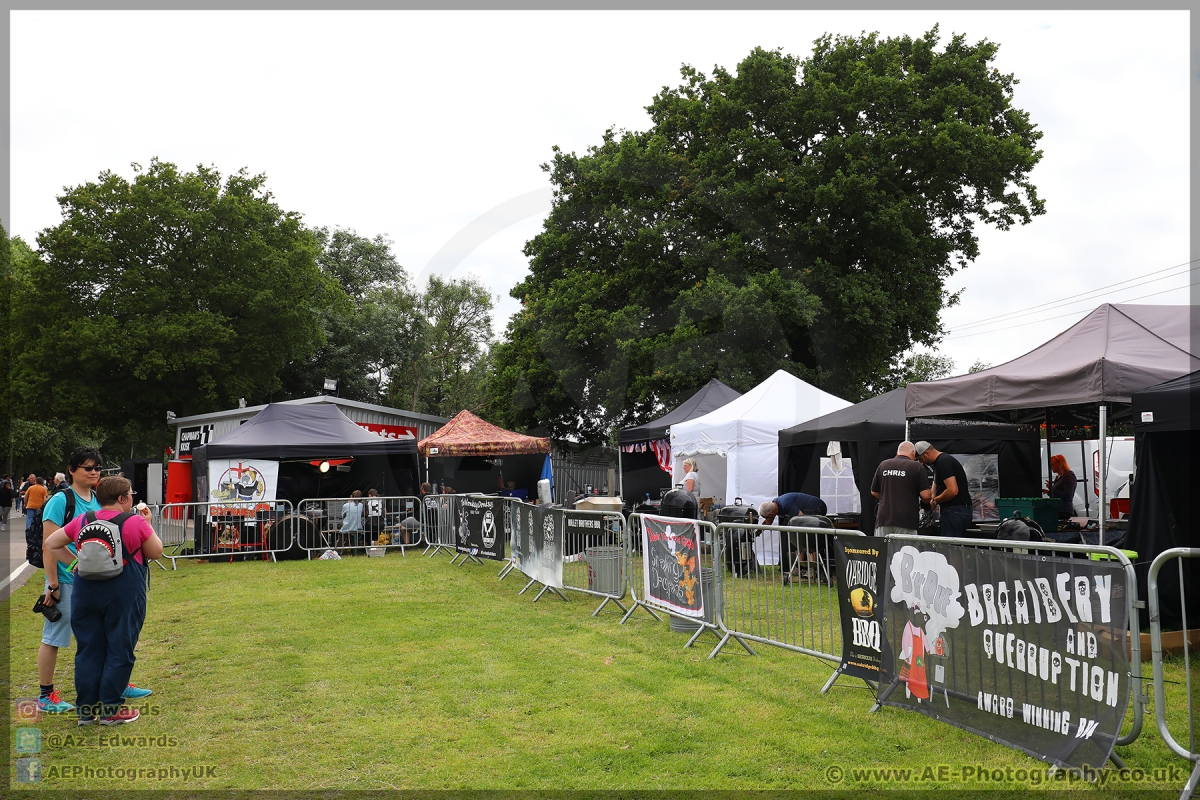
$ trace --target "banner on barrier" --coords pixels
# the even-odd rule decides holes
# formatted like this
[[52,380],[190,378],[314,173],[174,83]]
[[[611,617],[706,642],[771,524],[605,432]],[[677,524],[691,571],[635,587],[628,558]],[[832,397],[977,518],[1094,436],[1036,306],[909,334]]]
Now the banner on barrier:
[[563,537],[562,533],[563,511],[520,503],[515,508],[517,527],[513,555],[517,569],[528,577],[546,586],[558,589],[563,589]]
[[494,498],[461,496],[458,499],[457,548],[458,552],[495,560],[505,560],[504,514],[503,501]]
[[880,601],[885,606],[879,696],[880,703],[915,710],[1066,768],[1102,767],[1111,754],[1130,696],[1125,571],[1118,562],[1063,558],[936,543],[903,544],[892,541]]
[[833,543],[835,554],[842,637],[842,655],[839,671],[847,675],[875,681],[880,680],[883,609],[880,593],[886,568],[886,540],[874,537],[848,537],[834,536]]
[[700,618],[704,616],[704,601],[700,577],[700,534],[698,522],[690,520],[642,516],[642,535],[644,559],[644,591],[647,598],[681,615]]

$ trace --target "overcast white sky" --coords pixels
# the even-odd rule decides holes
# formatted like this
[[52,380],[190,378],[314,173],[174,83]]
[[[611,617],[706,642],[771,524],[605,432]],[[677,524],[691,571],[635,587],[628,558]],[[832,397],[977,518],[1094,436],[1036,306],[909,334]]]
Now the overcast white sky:
[[1043,131],[1044,158],[1032,175],[1049,211],[1030,225],[1007,233],[981,229],[981,257],[951,282],[964,291],[961,305],[944,313],[951,334],[942,347],[963,372],[976,359],[995,364],[1020,355],[1066,328],[1101,301],[1118,302],[1157,292],[1141,303],[1187,303],[1192,273],[1173,269],[1165,279],[991,325],[963,326],[1188,262],[1188,12],[807,12],[12,12],[12,232],[32,243],[37,232],[60,221],[55,195],[110,168],[132,178],[131,162],[148,163],[153,155],[189,169],[202,162],[227,173],[242,167],[265,174],[278,202],[313,225],[339,225],[392,238],[399,261],[416,277],[474,219],[513,199],[499,231],[457,262],[453,275],[475,274],[500,296],[497,331],[518,305],[506,293],[528,270],[521,246],[538,231],[548,207],[548,180],[538,166],[551,157],[551,145],[582,153],[610,125],[638,130],[648,127],[644,107],[664,85],[678,85],[681,62],[709,72],[715,63],[731,69],[757,45],[806,56],[821,33],[919,34],[939,22],[944,40],[954,31],[1000,43],[999,68],[1018,77],[1015,101]]

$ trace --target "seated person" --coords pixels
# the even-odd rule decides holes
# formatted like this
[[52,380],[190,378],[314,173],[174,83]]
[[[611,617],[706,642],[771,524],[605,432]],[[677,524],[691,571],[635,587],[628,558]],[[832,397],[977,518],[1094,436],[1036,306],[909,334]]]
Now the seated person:
[[421,523],[415,518],[410,516],[404,519],[400,524],[399,534],[401,538],[401,543],[407,545],[420,540]]

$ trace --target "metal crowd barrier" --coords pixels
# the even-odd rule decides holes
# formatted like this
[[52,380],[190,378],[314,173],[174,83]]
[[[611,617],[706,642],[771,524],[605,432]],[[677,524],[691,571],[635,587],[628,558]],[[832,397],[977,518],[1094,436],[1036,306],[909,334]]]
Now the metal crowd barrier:
[[607,604],[614,603],[624,612],[628,610],[622,603],[628,592],[630,539],[624,517],[617,512],[564,509],[563,552],[564,556],[563,575],[563,588],[604,599],[592,613],[596,617]]
[[507,498],[501,498],[504,502],[505,512],[503,516],[508,547],[508,556],[497,576],[502,582],[516,567],[516,559],[517,515],[517,510],[521,502],[519,498]]
[[[1138,600],[1137,580],[1133,564],[1122,551],[1111,546],[1021,542],[1002,542],[997,540],[923,536],[906,534],[890,534],[886,538],[890,540],[922,542],[932,544],[946,544],[1012,551],[1022,554],[1039,554],[1043,552],[1066,553],[1085,558],[1095,554],[1120,562],[1126,575],[1127,587],[1125,599],[1127,613],[1130,657],[1130,686],[1133,721],[1129,732],[1116,738],[1114,744],[1124,746],[1133,743],[1140,735],[1143,725],[1143,711],[1149,700],[1142,687],[1142,669],[1138,609],[1146,605]],[[871,711],[880,708],[877,702]],[[955,687],[949,686],[952,694]]]
[[[386,549],[398,549],[404,556],[406,549],[423,545],[419,511],[420,499],[410,496],[390,496],[385,497],[337,498],[310,498],[299,501],[293,521],[296,543],[311,558],[314,551],[365,552],[366,547],[382,547]],[[344,523],[346,506],[357,503],[359,524],[348,529]]]
[[457,495],[431,495],[421,498],[422,517],[421,517],[425,548],[422,553],[432,557],[443,550],[448,550],[454,558],[458,555],[456,538],[457,518]]
[[231,562],[235,556],[258,556],[272,560],[293,548],[295,542],[293,532],[294,511],[291,503],[285,500],[260,502],[240,501],[217,503],[178,503],[162,505],[152,524],[164,545],[164,556],[171,559],[173,569],[177,568],[176,558],[229,558]]
[[753,653],[746,641],[754,641],[813,656],[837,664],[841,659],[841,626],[838,597],[835,580],[836,560],[831,540],[834,535],[863,537],[860,531],[734,523],[722,523],[718,528],[718,548],[723,586],[721,614],[717,621],[724,636],[708,657],[714,658],[732,637]]
[[[1200,780],[1200,751],[1197,747],[1195,713],[1193,702],[1187,617],[1186,590],[1183,567],[1183,558],[1200,558],[1200,548],[1172,548],[1161,553],[1153,560],[1148,573],[1147,590],[1152,648],[1153,686],[1157,729],[1170,749],[1178,755],[1195,764],[1180,797],[1186,800],[1194,795]],[[1170,732],[1166,717],[1166,682],[1163,671],[1162,633],[1158,575],[1168,561],[1178,559],[1179,593],[1182,617],[1184,669],[1188,719],[1188,743],[1185,747]]]
[[[628,569],[631,604],[619,624],[624,624],[638,608],[642,608],[658,621],[663,621],[656,611],[680,621],[671,627],[679,631],[691,630],[694,625],[694,632],[683,647],[691,647],[705,631],[710,631],[722,640],[722,632],[717,621],[721,618],[722,571],[713,567],[717,562],[715,555],[715,525],[703,520],[679,520],[696,523],[699,527],[701,543],[698,557],[701,580],[701,589],[705,612],[703,619],[680,614],[650,597],[644,596],[645,561],[644,554],[634,548],[634,542],[641,542],[643,516],[659,516],[634,513],[629,515],[626,554]],[[709,575],[707,588],[705,577]]]

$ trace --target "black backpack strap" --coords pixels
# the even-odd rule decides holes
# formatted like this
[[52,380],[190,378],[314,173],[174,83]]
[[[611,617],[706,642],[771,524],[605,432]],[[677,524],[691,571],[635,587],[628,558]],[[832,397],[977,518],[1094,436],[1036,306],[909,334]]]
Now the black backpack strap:
[[74,513],[76,505],[75,500],[75,493],[73,488],[69,488],[66,492],[65,505],[62,527],[65,527],[74,517]]
[[[123,530],[123,526],[126,521],[133,517],[141,515],[131,511],[132,512],[122,512],[110,520],[118,527],[119,535]],[[140,542],[138,546],[134,551],[129,552],[124,560],[127,563],[132,560],[133,555],[140,551],[142,545]]]

